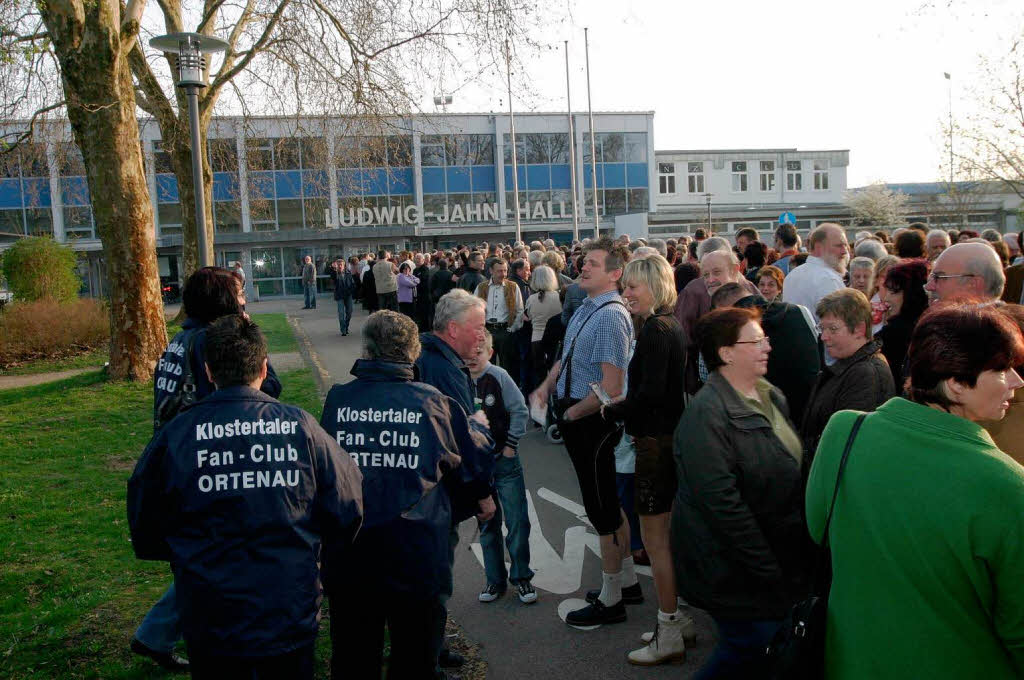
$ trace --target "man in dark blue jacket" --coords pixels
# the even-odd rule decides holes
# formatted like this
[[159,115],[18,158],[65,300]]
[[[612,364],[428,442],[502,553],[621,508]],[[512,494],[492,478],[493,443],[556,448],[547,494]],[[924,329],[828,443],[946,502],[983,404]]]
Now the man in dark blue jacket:
[[311,678],[321,596],[318,561],[322,536],[329,536],[336,552],[352,542],[362,518],[361,475],[349,456],[301,409],[281,404],[256,389],[266,377],[267,342],[256,325],[241,314],[218,319],[207,329],[206,372],[218,389],[158,431],[140,459],[128,484],[128,516],[134,550],[139,559],[169,560],[174,573],[178,607],[194,678],[262,677]]
[[385,623],[390,633],[389,678],[432,678],[441,647],[446,610],[443,597],[452,578],[448,556],[451,509],[447,480],[457,478],[463,486],[487,488],[491,473],[490,452],[494,442],[472,427],[470,419],[456,401],[428,385],[414,381],[413,362],[421,352],[417,326],[408,316],[383,309],[370,316],[363,330],[365,356],[351,369],[357,380],[334,386],[328,394],[321,420],[322,427],[346,448],[363,473],[365,516],[352,558],[338,558],[328,545],[323,573],[332,611],[360,613],[332,618],[332,678],[380,678]]
[[[440,298],[435,308],[433,332],[420,335],[422,352],[416,362],[419,379],[455,400],[469,416],[470,424],[474,431],[489,438],[487,417],[476,404],[476,388],[465,361],[474,357],[484,338],[485,326],[485,301],[457,287]],[[494,460],[491,455],[487,455],[489,465],[487,483],[461,484],[449,484],[448,488],[453,500],[453,520],[449,537],[449,563],[453,564],[459,538],[457,528],[458,523],[476,514],[483,522],[491,518],[496,508],[492,496],[493,490],[490,480]],[[441,665],[447,667],[461,665],[461,658],[445,649],[440,656]],[[454,585],[450,580],[444,596],[451,597]]]
[[328,273],[333,283],[333,297],[336,302],[341,336],[347,336],[349,332],[349,326],[353,312],[353,299],[356,289],[356,281],[348,269],[343,258],[338,257],[331,265]]

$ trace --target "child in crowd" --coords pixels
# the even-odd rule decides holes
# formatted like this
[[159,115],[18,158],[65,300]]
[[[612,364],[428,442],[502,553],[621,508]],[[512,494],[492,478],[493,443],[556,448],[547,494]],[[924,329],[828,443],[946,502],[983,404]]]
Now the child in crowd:
[[[521,601],[526,605],[537,601],[537,595],[531,583],[534,573],[530,568],[529,538],[531,525],[529,521],[523,473],[517,450],[519,438],[525,433],[529,416],[524,397],[507,371],[489,362],[494,347],[491,335],[485,332],[485,338],[475,358],[466,363],[476,384],[478,409],[482,408],[489,421],[491,434],[495,441],[496,461],[494,475],[497,511],[492,519],[480,524],[480,538],[487,582],[479,597],[480,602],[491,602],[504,595],[509,580],[513,584]],[[506,569],[502,541],[501,523],[503,512],[507,535],[506,542],[511,563],[511,573]]]

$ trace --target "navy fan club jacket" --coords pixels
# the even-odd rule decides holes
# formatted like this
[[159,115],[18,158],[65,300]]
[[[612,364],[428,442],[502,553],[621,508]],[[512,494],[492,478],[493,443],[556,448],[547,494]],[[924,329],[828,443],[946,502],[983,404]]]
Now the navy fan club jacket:
[[315,641],[321,596],[318,562],[322,537],[329,537],[336,549],[350,545],[362,521],[361,475],[351,459],[309,414],[243,385],[218,390],[180,414],[155,435],[138,462],[128,484],[128,516],[135,555],[141,559],[170,561],[175,578],[184,636],[189,647],[206,654],[228,656],[267,656],[283,654]]
[[484,432],[471,428],[465,411],[452,399],[428,384],[414,382],[413,364],[359,359],[351,370],[357,380],[334,386],[328,394],[320,424],[348,452],[363,474],[364,524],[356,542],[356,552],[369,559],[340,560],[330,550],[324,569],[328,589],[349,587],[352,582],[425,595],[440,593],[450,581],[448,551],[451,505],[447,485],[440,483],[444,476],[456,475],[475,498],[486,497],[493,471],[492,442]]

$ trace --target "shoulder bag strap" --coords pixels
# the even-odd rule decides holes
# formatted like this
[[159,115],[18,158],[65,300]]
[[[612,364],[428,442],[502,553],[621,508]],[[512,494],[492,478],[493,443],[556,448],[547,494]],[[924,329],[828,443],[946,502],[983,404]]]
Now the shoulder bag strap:
[[867,414],[861,413],[856,419],[852,427],[843,452],[837,476],[836,482],[832,499],[823,534],[823,547],[828,545],[829,529],[835,506],[842,478],[852,446],[859,430]]
[[559,375],[556,379],[556,390],[557,388],[557,382],[562,373],[566,372],[566,385],[565,394],[566,398],[570,398],[571,392],[571,381],[572,377],[571,362],[576,342],[586,325],[596,313],[606,306],[613,304],[619,304],[625,306],[620,300],[616,299],[607,301],[601,305],[586,318],[573,338],[568,352],[565,359],[561,364]]

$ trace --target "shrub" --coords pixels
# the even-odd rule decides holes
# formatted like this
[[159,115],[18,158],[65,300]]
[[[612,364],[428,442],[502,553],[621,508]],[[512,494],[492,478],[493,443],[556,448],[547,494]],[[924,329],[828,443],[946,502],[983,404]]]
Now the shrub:
[[110,332],[108,309],[105,303],[91,298],[81,298],[67,304],[60,304],[53,300],[42,300],[34,302],[17,302],[8,306],[0,315],[0,369],[14,364],[41,359],[54,359],[77,355],[97,348],[109,342]]
[[64,302],[71,302],[77,298],[81,283],[76,271],[77,257],[72,248],[59,244],[50,237],[28,237],[17,240],[2,256],[2,270],[15,299],[27,302],[48,299]]

